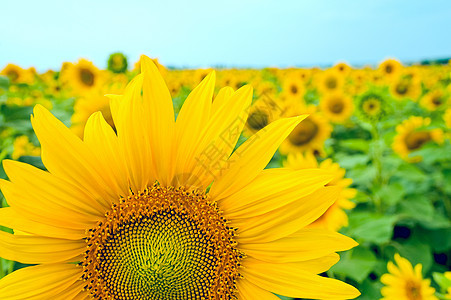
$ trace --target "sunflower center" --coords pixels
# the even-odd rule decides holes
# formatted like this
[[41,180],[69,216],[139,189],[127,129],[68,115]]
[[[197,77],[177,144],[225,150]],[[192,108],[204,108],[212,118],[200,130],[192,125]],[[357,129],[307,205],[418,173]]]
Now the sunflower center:
[[118,204],[114,204],[104,220],[98,223],[96,227],[90,230],[87,240],[88,247],[83,262],[83,278],[86,283],[86,288],[94,299],[144,299],[165,300],[188,299],[232,299],[236,291],[236,279],[240,276],[238,272],[239,262],[243,256],[236,248],[234,237],[235,230],[227,225],[214,202],[209,201],[206,195],[195,192],[188,192],[182,188],[166,188],[155,185],[143,192],[120,200]]
[[7,77],[13,82],[17,80],[19,76],[18,72],[14,70],[9,70],[7,73]]
[[298,90],[298,87],[297,86],[293,84],[294,85],[291,85],[290,89],[292,94],[297,94]]
[[442,104],[442,100],[441,97],[433,97],[432,102],[436,107],[440,106]]
[[268,125],[269,121],[268,114],[265,112],[260,110],[256,110],[249,115],[247,122],[248,127],[254,130],[259,130],[263,128]]
[[94,84],[94,75],[91,70],[85,68],[81,68],[83,69],[80,69],[80,79],[85,85],[89,86],[93,86]]
[[326,87],[331,90],[336,88],[337,86],[337,82],[336,78],[332,77],[328,77],[325,82]]
[[343,110],[344,109],[344,105],[343,101],[340,100],[342,99],[335,99],[335,100],[329,103],[328,107],[331,112],[336,114],[340,114]]
[[379,113],[380,111],[380,105],[381,105],[379,101],[375,99],[369,99],[363,103],[363,109],[367,114],[371,115],[375,115]]
[[300,146],[306,144],[312,140],[317,134],[319,130],[318,125],[314,122],[308,118],[304,120],[298,125],[295,128],[290,134],[288,138],[293,145]]
[[421,290],[421,285],[420,285],[415,282],[411,280],[410,280],[406,282],[406,287],[405,285],[407,299],[412,300],[420,300],[422,299]]
[[400,83],[396,86],[396,90],[397,94],[401,95],[405,95],[407,93],[408,89],[408,84],[404,83]]
[[412,132],[406,135],[405,139],[405,143],[408,149],[410,150],[414,150],[418,149],[423,145],[429,141],[431,140],[431,136],[429,132],[423,131],[419,132]]
[[393,69],[392,65],[389,65],[389,64],[385,66],[385,72],[388,74],[392,73]]

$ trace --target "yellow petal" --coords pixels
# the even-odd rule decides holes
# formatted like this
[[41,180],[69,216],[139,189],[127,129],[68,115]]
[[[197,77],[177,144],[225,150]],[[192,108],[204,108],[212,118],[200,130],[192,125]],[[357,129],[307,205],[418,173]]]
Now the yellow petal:
[[189,178],[193,167],[196,162],[194,158],[195,151],[197,144],[205,129],[211,114],[212,99],[215,83],[215,73],[214,71],[207,75],[204,79],[189,95],[185,101],[177,118],[176,123],[176,130],[175,147],[176,151],[175,170],[175,180],[174,185],[184,185]]
[[142,72],[144,75],[143,90],[144,112],[146,116],[149,136],[147,137],[150,141],[151,145],[153,162],[155,166],[156,173],[155,175],[159,183],[165,186],[169,184],[172,179],[173,165],[173,157],[172,146],[175,130],[174,113],[172,100],[169,91],[163,78],[152,60],[146,56],[141,56]]
[[238,226],[232,225],[238,228],[237,242],[241,243],[264,243],[285,237],[296,232],[320,217],[336,200],[339,194],[340,187],[324,187],[307,196],[282,207],[262,215],[242,220]]
[[57,300],[74,300],[79,298],[76,297],[84,297],[79,299],[88,299],[89,299],[89,293],[88,292],[83,290],[84,286],[86,286],[86,284],[82,279],[78,280],[70,286],[56,295],[52,292],[47,293],[46,295],[48,299]]
[[289,134],[297,124],[303,120],[306,116],[299,116],[299,117],[280,119],[270,124],[258,132],[250,138],[237,149],[228,160],[226,167],[220,173],[217,180],[213,184],[210,191],[210,195],[213,199],[218,200],[226,197],[236,192],[245,186],[257,176],[264,168],[268,163],[281,143]]
[[0,231],[0,257],[11,260],[27,264],[51,263],[71,261],[70,262],[79,260],[86,249],[86,243],[82,240],[72,240],[60,239],[28,235],[15,235]]
[[143,83],[143,73],[133,79],[128,85],[122,97],[110,97],[111,101],[110,103],[113,117],[116,126],[119,143],[120,156],[124,158],[126,164],[130,187],[137,194],[155,181],[155,173],[148,134],[148,126],[145,126],[148,117],[144,113],[144,106],[141,94]]
[[239,279],[237,283],[238,297],[239,300],[256,300],[254,299],[263,300],[280,300],[280,298],[279,298],[273,294],[259,287],[245,279]]
[[30,234],[56,238],[63,238],[67,239],[76,240],[82,239],[86,237],[85,230],[83,229],[76,230],[62,227],[58,226],[52,226],[31,220],[23,216],[23,213],[18,213],[11,207],[6,207],[4,208],[0,208],[0,225],[16,230],[22,231]]
[[0,280],[0,294],[2,300],[27,300],[50,299],[55,299],[53,296],[62,292],[75,283],[80,277],[82,273],[82,268],[74,264],[48,264],[46,265],[40,265],[23,268],[13,272]]
[[234,90],[230,87],[225,87],[221,88],[216,96],[213,101],[212,106],[212,113],[213,115],[219,111],[221,109],[222,109],[227,106],[226,102],[228,102],[227,100],[231,97],[234,92]]
[[[93,226],[98,221],[99,217],[88,213],[83,213],[66,206],[64,202],[61,204],[55,201],[51,198],[39,197],[28,191],[20,188],[21,186],[5,180],[0,179],[0,188],[6,199],[8,204],[17,211],[20,211],[23,216],[31,220],[52,226],[75,229],[76,230],[84,230]],[[50,194],[54,191],[49,190]]]
[[206,126],[206,129],[202,135],[194,151],[194,157],[196,164],[190,178],[187,183],[193,185],[198,181],[201,188],[205,188],[210,185],[217,175],[220,170],[224,167],[234,148],[247,119],[248,108],[252,100],[252,89],[248,86],[244,86],[235,93],[226,99],[225,91],[222,99],[217,99],[223,103],[213,114]]
[[285,169],[269,169],[263,171],[251,182],[244,188],[230,196],[219,201],[219,205],[224,212],[224,215],[227,219],[251,217],[269,212],[311,194],[315,191],[324,186],[334,178],[333,174],[320,169],[289,170]]
[[109,186],[114,189],[115,193],[124,197],[126,197],[130,194],[126,166],[122,156],[120,156],[118,138],[109,124],[105,120],[100,112],[96,112],[90,116],[85,126],[84,141],[86,145],[90,148],[102,170],[104,170],[105,178],[108,182]]
[[354,240],[341,234],[323,229],[317,229],[305,228],[291,235],[271,242],[263,243],[240,243],[238,246],[240,250],[251,256],[264,261],[276,263],[282,263],[309,260],[322,257],[335,252],[348,250],[358,245]]
[[296,264],[275,264],[267,263],[255,260],[248,260],[246,258],[243,262],[244,267],[241,273],[248,280],[254,284],[264,289],[284,296],[296,298],[323,299],[353,299],[360,295],[359,291],[353,287],[343,282],[333,279],[325,278],[297,268]]
[[104,178],[104,173],[100,169],[93,155],[86,146],[74,133],[58,120],[46,109],[40,105],[36,105],[34,111],[31,121],[36,134],[41,144],[41,154],[43,162],[47,169],[52,173],[76,185],[80,188],[85,190],[97,200],[101,204],[107,208],[111,207],[111,201],[119,196],[114,193],[114,191],[107,186],[107,182]]

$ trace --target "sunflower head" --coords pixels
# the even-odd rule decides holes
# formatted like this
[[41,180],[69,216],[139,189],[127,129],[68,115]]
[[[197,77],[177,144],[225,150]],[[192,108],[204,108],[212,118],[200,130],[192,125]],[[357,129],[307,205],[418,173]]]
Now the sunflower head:
[[123,53],[117,52],[110,55],[107,64],[108,71],[109,70],[114,73],[123,73],[127,70],[128,64],[126,56]]
[[7,76],[11,83],[15,84],[20,83],[32,84],[34,80],[35,74],[32,69],[27,69],[29,70],[24,69],[17,65],[13,64],[8,64],[4,69],[0,71],[0,75],[2,75]]
[[304,83],[301,78],[298,77],[293,74],[291,76],[287,76],[283,83],[282,90],[289,98],[299,99],[299,100],[303,99],[304,93]]
[[381,120],[389,114],[390,108],[389,104],[385,96],[381,93],[373,91],[369,91],[357,97],[356,110],[358,117],[364,121],[373,123]]
[[408,98],[414,101],[421,95],[421,86],[420,82],[405,76],[403,76],[391,81],[390,88],[391,95],[393,95],[395,99],[403,99]]
[[319,106],[324,115],[331,121],[335,123],[342,123],[349,119],[353,113],[354,107],[353,102],[351,98],[342,93],[331,93],[333,94],[328,94],[322,97]]
[[82,95],[96,91],[101,87],[104,81],[104,77],[102,72],[89,61],[85,59],[80,59],[76,64],[72,64],[68,63],[61,69],[61,73],[60,78],[63,83],[69,86],[73,93],[77,95]]
[[383,76],[387,77],[388,78],[395,78],[399,75],[403,68],[402,64],[397,60],[393,59],[388,59],[384,61],[379,65],[379,70]]
[[422,160],[420,156],[409,157],[409,154],[414,151],[421,149],[424,144],[430,142],[443,143],[443,131],[439,129],[425,129],[426,126],[430,125],[430,119],[414,116],[413,116],[406,120],[396,127],[397,134],[392,145],[393,150],[404,159],[409,162],[418,162]]
[[428,110],[433,111],[446,107],[448,100],[448,95],[441,89],[434,89],[423,96],[421,100],[420,99],[420,104]]
[[344,75],[335,69],[330,69],[323,72],[319,74],[318,73],[318,77],[316,81],[316,85],[320,93],[329,93],[341,91],[343,87],[345,80]]
[[310,114],[307,118],[297,126],[293,130],[288,137],[282,144],[279,150],[282,154],[286,154],[296,152],[311,152],[318,151],[321,153],[324,145],[324,141],[329,138],[332,131],[332,127],[327,119],[317,111],[317,107],[313,105],[306,106],[302,104],[291,103],[293,104],[287,104],[287,108],[286,115],[289,116],[299,114]]
[[340,73],[344,75],[348,75],[352,69],[350,65],[349,65],[345,62],[340,62],[336,64],[335,64],[333,68],[337,70]]
[[[336,253],[357,246],[353,240],[337,233],[307,227],[333,204],[339,196],[340,187],[327,185],[333,180],[331,173],[323,170],[264,169],[284,139],[306,116],[278,119],[234,149],[247,118],[252,97],[252,88],[245,86],[236,91],[230,88],[222,88],[212,102],[215,86],[215,72],[208,74],[186,99],[176,119],[169,91],[155,64],[148,57],[142,57],[142,71],[129,84],[122,95],[108,95],[116,131],[112,129],[99,111],[90,116],[85,128],[83,139],[79,138],[42,106],[35,106],[32,124],[43,150],[42,160],[48,172],[13,160],[2,161],[9,180],[0,180],[2,191],[10,206],[0,209],[0,225],[27,234],[0,232],[0,255],[4,258],[34,265],[15,272],[0,280],[0,295],[9,299],[127,299],[196,299],[215,300],[274,298],[275,293],[295,298],[334,299],[355,298],[360,294],[355,288],[337,280],[316,275],[326,271],[340,259]],[[295,247],[287,249],[287,242]],[[294,278],[287,284],[287,277]]]
[[435,289],[430,286],[430,279],[423,279],[421,271],[422,269],[422,264],[417,264],[414,268],[409,261],[398,254],[395,254],[394,259],[396,266],[392,261],[388,262],[387,268],[389,273],[382,275],[381,282],[386,285],[381,290],[382,296],[383,296],[382,300],[389,300],[393,299],[406,300],[416,300],[437,299],[434,295]]

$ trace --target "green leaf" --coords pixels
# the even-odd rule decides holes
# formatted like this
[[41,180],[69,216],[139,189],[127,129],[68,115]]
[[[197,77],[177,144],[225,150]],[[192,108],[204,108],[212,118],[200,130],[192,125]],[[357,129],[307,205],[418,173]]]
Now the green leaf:
[[433,263],[433,257],[430,245],[425,242],[426,241],[421,241],[414,236],[402,244],[398,243],[393,243],[393,245],[397,251],[400,255],[408,260],[414,266],[421,262],[423,269],[423,274],[427,273],[431,267]]
[[392,183],[394,184],[385,185],[380,188],[376,193],[383,203],[387,206],[392,206],[396,204],[400,201],[402,200],[405,195],[404,187],[399,183]]
[[339,275],[348,277],[360,283],[365,279],[366,279],[373,269],[376,264],[377,260],[373,252],[362,246],[358,246],[350,251],[349,251],[344,254],[341,254],[341,258],[339,262],[331,268],[331,272],[339,274]]
[[357,166],[362,166],[366,165],[369,160],[368,156],[364,154],[346,155],[341,154],[337,154],[335,157],[336,160],[342,168],[349,169],[351,169]]
[[441,292],[446,292],[447,290],[447,289],[451,287],[451,279],[448,278],[443,275],[445,274],[434,272],[432,275],[433,278],[440,288]]
[[367,212],[350,212],[349,219],[348,234],[355,238],[360,242],[368,242],[377,244],[386,243],[391,239],[393,231],[394,224],[398,216],[388,215],[378,215],[373,213]]
[[381,295],[380,291],[383,286],[383,284],[378,281],[373,281],[367,278],[359,285],[359,291],[361,292],[361,296],[356,299],[363,300],[369,300],[380,299]]

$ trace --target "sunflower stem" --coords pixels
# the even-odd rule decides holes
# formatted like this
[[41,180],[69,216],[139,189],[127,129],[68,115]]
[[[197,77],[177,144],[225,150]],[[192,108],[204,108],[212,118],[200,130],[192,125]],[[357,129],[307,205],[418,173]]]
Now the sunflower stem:
[[[377,188],[381,188],[383,184],[382,171],[382,157],[381,138],[377,124],[373,123],[372,130],[372,138],[374,147],[372,153],[371,151],[372,156],[372,160],[375,166],[376,170],[375,184]],[[374,193],[374,204],[377,212],[381,213],[383,212],[382,201],[378,193]]]

